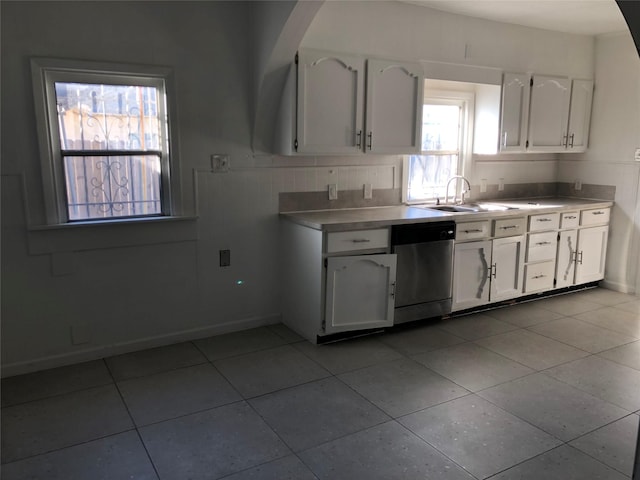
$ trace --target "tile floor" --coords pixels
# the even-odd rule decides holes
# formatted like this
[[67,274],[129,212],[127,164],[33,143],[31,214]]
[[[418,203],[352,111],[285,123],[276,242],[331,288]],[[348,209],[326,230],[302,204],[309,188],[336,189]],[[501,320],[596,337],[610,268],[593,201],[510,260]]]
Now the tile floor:
[[2,476],[3,480],[238,479],[480,479],[611,480],[631,478],[640,407],[640,299],[601,288],[322,346],[311,345],[280,324],[6,379],[2,380]]

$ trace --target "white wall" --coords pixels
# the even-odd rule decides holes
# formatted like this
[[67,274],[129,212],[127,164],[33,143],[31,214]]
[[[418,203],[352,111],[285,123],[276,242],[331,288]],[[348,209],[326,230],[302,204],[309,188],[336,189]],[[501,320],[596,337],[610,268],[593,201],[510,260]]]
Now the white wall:
[[559,162],[559,181],[571,182],[579,179],[584,183],[592,183],[616,185],[616,195],[609,241],[606,280],[611,287],[619,290],[631,292],[637,291],[640,259],[638,255],[639,245],[640,206],[638,194],[640,186],[640,163],[634,161],[634,150],[640,146],[640,60],[630,33],[597,36],[596,47],[595,89],[592,113],[589,148],[585,154],[573,156],[568,155]]
[[[278,197],[280,192],[325,190],[327,182],[338,183],[341,190],[372,182],[380,188],[398,188],[400,158],[392,157],[292,159],[253,154],[251,147],[253,118],[251,103],[257,88],[251,77],[256,69],[251,32],[255,21],[250,2],[1,2],[2,186],[2,372],[6,375],[279,321],[278,254]],[[148,225],[52,230],[33,229],[44,223],[44,217],[29,58],[33,56],[83,59],[169,66],[174,68],[184,208],[186,215],[199,214],[197,221]],[[210,153],[229,153],[232,169],[226,174],[210,173]],[[218,250],[231,249],[231,267],[219,268]],[[276,11],[266,29],[272,31],[288,15]],[[72,345],[71,329],[89,341]],[[278,34],[260,33],[277,45]]]

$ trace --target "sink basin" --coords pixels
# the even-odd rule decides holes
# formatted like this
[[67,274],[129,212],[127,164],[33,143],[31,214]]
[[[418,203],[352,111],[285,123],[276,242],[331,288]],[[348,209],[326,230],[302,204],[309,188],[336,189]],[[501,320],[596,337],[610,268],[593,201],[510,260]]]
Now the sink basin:
[[450,212],[454,212],[467,213],[480,211],[479,209],[472,207],[468,207],[460,205],[461,206],[455,205],[435,205],[437,206],[425,207],[425,208],[442,211]]
[[497,204],[489,203],[466,203],[468,204],[454,205],[437,205],[421,206],[424,208],[447,212],[460,213],[487,212],[494,211],[517,210],[516,207]]

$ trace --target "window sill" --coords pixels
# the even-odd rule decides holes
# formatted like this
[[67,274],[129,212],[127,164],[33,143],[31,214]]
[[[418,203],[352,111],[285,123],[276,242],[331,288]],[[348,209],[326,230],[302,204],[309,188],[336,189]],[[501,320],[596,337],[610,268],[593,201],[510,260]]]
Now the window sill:
[[191,241],[198,240],[197,216],[163,216],[161,217],[133,218],[101,221],[97,222],[78,222],[59,224],[31,226],[27,232],[29,253],[33,255],[135,246]]

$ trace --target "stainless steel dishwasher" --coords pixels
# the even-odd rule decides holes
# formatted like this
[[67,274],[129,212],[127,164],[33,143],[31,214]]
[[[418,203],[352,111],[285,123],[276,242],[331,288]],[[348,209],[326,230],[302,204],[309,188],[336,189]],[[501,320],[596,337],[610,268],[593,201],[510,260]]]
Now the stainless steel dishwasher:
[[452,286],[453,250],[455,235],[455,223],[451,221],[397,225],[392,227],[391,240],[393,253],[397,254],[397,271],[394,324],[396,324],[449,314],[452,306]]

